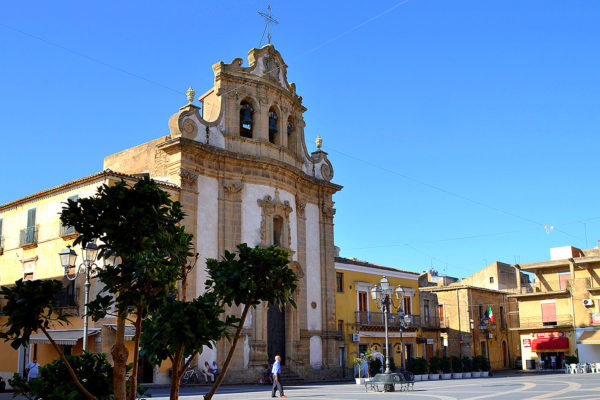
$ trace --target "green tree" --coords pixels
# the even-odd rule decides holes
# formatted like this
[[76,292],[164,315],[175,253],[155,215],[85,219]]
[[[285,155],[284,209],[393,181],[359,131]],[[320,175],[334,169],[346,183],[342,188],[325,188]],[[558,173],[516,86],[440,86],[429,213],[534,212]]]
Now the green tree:
[[244,306],[233,337],[232,345],[226,358],[221,373],[208,393],[204,396],[204,400],[210,400],[219,387],[227,373],[247,315],[251,307],[255,307],[263,301],[283,307],[288,303],[295,307],[295,303],[292,296],[296,289],[297,276],[288,266],[288,252],[276,246],[264,248],[257,246],[253,248],[244,243],[237,246],[237,254],[226,251],[221,261],[213,259],[207,260],[207,269],[209,278],[206,282],[206,290],[213,291],[221,300],[221,304],[229,306]]
[[111,400],[113,390],[112,383],[112,366],[106,359],[106,355],[85,352],[80,356],[66,356],[67,364],[60,358],[40,368],[40,374],[44,379],[34,379],[28,380],[17,373],[9,381],[10,385],[19,393],[28,399],[65,400],[83,400],[87,398],[71,379],[65,379],[69,372],[69,368],[72,368],[79,379],[98,400]]
[[114,400],[125,400],[127,396],[126,379],[126,367],[128,352],[124,343],[125,323],[132,309],[135,317],[135,328],[133,366],[129,380],[129,399],[134,400],[137,383],[137,370],[139,355],[139,344],[142,321],[146,314],[160,306],[167,295],[176,291],[176,283],[182,267],[190,256],[191,238],[179,224],[184,216],[180,203],[172,201],[168,193],[160,189],[152,179],[144,178],[131,186],[122,181],[110,186],[102,185],[92,197],[68,201],[61,214],[61,220],[64,225],[73,226],[80,235],[75,241],[75,245],[98,240],[99,250],[98,256],[105,259],[116,253],[119,261],[116,265],[107,265],[98,271],[98,278],[103,284],[102,294],[90,303],[89,312],[95,320],[105,317],[113,304],[115,308],[117,327],[114,345],[111,352],[114,365],[113,374]]
[[62,282],[55,280],[47,280],[25,281],[21,279],[16,281],[14,287],[1,287],[0,294],[6,301],[3,312],[8,321],[3,325],[9,328],[0,332],[0,337],[5,341],[10,341],[13,348],[17,349],[21,346],[28,346],[31,335],[37,331],[41,330],[50,342],[62,361],[75,386],[89,399],[97,399],[82,383],[73,368],[59,347],[47,331],[53,321],[60,324],[68,323],[66,315],[57,307],[55,299],[62,289]]

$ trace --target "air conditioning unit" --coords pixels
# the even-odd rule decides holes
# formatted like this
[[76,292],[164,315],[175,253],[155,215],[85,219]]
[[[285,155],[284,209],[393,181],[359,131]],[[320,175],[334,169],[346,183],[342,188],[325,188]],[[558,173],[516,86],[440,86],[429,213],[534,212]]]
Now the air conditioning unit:
[[583,299],[583,305],[586,306],[593,306],[594,304],[594,303],[593,299]]
[[358,333],[351,333],[350,336],[351,341],[354,342],[359,342],[360,338]]

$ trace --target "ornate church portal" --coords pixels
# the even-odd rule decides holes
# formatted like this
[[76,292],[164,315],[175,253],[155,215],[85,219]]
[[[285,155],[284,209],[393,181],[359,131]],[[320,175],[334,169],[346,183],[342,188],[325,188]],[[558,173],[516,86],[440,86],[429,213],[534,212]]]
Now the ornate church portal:
[[[179,184],[179,199],[186,214],[184,224],[189,232],[194,234],[194,245],[200,256],[198,264],[188,278],[188,299],[203,292],[206,277],[204,262],[207,258],[221,258],[226,250],[233,251],[239,243],[246,243],[250,246],[275,244],[290,252],[290,266],[299,276],[298,289],[294,295],[297,308],[285,304],[283,309],[267,304],[258,305],[248,316],[227,377],[228,382],[256,382],[276,354],[280,354],[287,370],[307,380],[342,376],[338,358],[339,339],[335,315],[335,287],[333,219],[335,213],[332,197],[342,187],[331,182],[333,169],[318,139],[316,152],[308,153],[305,141],[304,107],[294,84],[287,81],[287,66],[278,51],[270,45],[249,51],[249,66],[245,67],[241,58],[236,58],[230,63],[219,62],[213,65],[214,87],[198,97],[191,87],[187,93],[188,102],[168,121],[170,134],[105,158],[104,168],[131,174],[148,174],[154,179]],[[223,339],[211,349],[205,349],[197,361],[202,365],[206,361],[222,364],[231,344]],[[156,382],[167,381],[168,368],[160,367]],[[228,311],[239,314],[242,310],[235,308]]]

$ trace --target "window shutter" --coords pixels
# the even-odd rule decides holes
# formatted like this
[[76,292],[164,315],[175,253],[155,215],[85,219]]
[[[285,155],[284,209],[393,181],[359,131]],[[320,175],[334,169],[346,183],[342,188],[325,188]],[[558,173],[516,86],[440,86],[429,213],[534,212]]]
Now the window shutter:
[[0,237],[2,234],[2,226],[3,220],[4,219],[0,218]]
[[566,290],[568,281],[569,280],[571,279],[571,275],[570,272],[568,273],[559,273],[559,286],[560,290]]
[[35,227],[36,217],[36,208],[32,208],[28,210],[27,221],[27,228]]
[[68,200],[76,201],[78,200],[78,196],[77,194],[69,197],[68,196]]
[[542,318],[542,322],[555,322],[557,321],[556,314],[556,304],[554,303],[542,303],[541,306]]

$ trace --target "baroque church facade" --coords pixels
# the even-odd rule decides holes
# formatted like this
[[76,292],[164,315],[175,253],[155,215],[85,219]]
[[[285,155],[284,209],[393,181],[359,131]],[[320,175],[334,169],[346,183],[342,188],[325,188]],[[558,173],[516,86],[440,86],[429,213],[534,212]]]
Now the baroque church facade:
[[[306,110],[294,84],[287,81],[287,67],[278,51],[271,44],[249,51],[249,67],[244,67],[242,58],[236,58],[229,64],[222,62],[213,65],[214,87],[198,98],[201,107],[194,104],[195,94],[191,87],[187,93],[189,102],[169,119],[169,135],[104,158],[104,168],[125,174],[149,174],[153,179],[180,185],[179,199],[187,215],[183,223],[193,235],[200,261],[191,276],[188,297],[202,293],[206,277],[204,262],[207,258],[220,258],[226,250],[233,251],[239,242],[254,246],[278,245],[290,251],[290,265],[300,277],[295,295],[296,309],[288,305],[284,310],[265,304],[258,306],[247,319],[228,377],[230,382],[254,382],[277,353],[282,355],[284,365],[290,372],[306,379],[314,379],[341,376],[339,338],[335,312],[335,255],[333,222],[335,211],[332,196],[342,187],[331,182],[333,170],[326,153],[320,150],[320,138],[317,151],[309,153],[305,143],[303,114]],[[212,349],[205,349],[198,362],[217,360],[220,365],[229,349],[229,342],[223,340]],[[166,373],[159,372],[156,381],[167,381]]]

